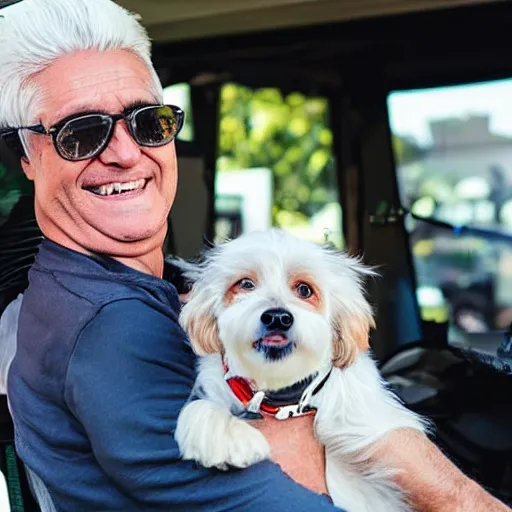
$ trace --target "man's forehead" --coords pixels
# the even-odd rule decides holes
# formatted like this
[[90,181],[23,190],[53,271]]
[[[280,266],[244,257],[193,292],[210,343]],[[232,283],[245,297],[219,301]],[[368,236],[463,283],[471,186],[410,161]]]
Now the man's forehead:
[[68,95],[64,98],[61,98],[57,105],[55,101],[44,102],[47,111],[48,117],[55,121],[62,119],[76,113],[85,111],[96,110],[100,112],[117,113],[121,112],[125,107],[136,102],[146,102],[151,103],[157,101],[149,86],[141,86],[141,82],[130,78],[123,78],[114,82],[118,85],[113,93],[112,80],[101,84],[95,83],[88,86],[84,83],[78,84],[74,91],[78,92],[83,88],[87,89],[87,94],[81,95]]
[[76,72],[66,78],[70,90],[91,89],[109,89],[113,84],[118,85],[134,86],[143,88],[151,86],[151,79],[149,73],[138,70],[128,69],[125,67],[121,67],[106,70],[96,71],[92,74],[87,72],[81,73]]
[[153,89],[153,82],[147,69],[142,63],[131,61],[130,66],[120,65],[114,65],[107,68],[103,65],[90,67],[86,61],[83,70],[75,66],[67,73],[59,64],[47,73],[42,73],[39,77],[39,84],[43,92],[43,108],[42,117],[52,121],[56,121],[74,113],[86,110],[92,110],[107,111],[113,113],[122,111],[124,107],[137,101],[154,102],[156,98]]

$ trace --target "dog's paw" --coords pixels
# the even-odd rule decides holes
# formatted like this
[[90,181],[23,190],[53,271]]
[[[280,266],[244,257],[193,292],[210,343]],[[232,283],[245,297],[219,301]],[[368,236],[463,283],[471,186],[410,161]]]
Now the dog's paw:
[[230,424],[226,433],[226,462],[228,466],[232,466],[240,468],[244,468],[264,460],[270,458],[270,448],[266,439],[262,433],[247,423],[235,417],[232,417]]
[[230,467],[244,468],[266,459],[270,458],[270,448],[263,434],[247,423],[235,417],[226,409],[212,402],[204,400],[197,400],[185,406],[179,416],[175,438],[180,448],[182,457],[187,460],[194,460],[204,467],[215,467],[222,470],[226,470]]

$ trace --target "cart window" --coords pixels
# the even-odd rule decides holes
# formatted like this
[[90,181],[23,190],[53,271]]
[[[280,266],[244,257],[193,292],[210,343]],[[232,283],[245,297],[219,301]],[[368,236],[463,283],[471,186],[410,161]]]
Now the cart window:
[[234,84],[227,84],[222,88],[219,144],[216,174],[216,242],[245,232],[277,226],[316,242],[323,242],[327,239],[339,247],[343,246],[341,211],[329,119],[329,106],[326,98],[305,96],[299,93],[284,95],[277,89],[252,89]]
[[191,142],[194,140],[193,125],[193,116],[191,100],[190,87],[189,83],[180,83],[164,88],[164,104],[172,104],[181,108],[185,113],[185,118],[183,127],[178,136],[178,139],[186,142]]
[[[507,80],[423,90],[394,92],[387,98],[399,188],[403,204],[422,216],[430,216],[452,224],[484,228],[493,232],[512,235],[512,92],[512,80]],[[451,320],[451,336],[505,328],[512,320],[512,242],[496,241],[496,237],[467,235],[408,219],[408,227],[417,276],[417,295],[423,317],[430,320]]]

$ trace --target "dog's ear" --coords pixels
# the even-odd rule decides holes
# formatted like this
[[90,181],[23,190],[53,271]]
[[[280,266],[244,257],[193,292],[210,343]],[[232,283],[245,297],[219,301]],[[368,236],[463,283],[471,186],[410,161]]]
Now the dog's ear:
[[180,323],[188,335],[193,348],[197,355],[202,356],[215,353],[220,353],[222,349],[218,334],[217,322],[214,313],[214,301],[207,297],[205,293],[196,291],[193,286],[187,302],[183,307],[180,314]]
[[375,324],[370,307],[368,304],[368,311],[352,312],[338,310],[334,313],[332,321],[333,325],[333,337],[332,360],[333,366],[343,368],[351,365],[355,360],[359,352],[366,352],[369,348],[369,331]]
[[378,276],[374,270],[362,264],[360,260],[342,253],[330,252],[329,265],[331,272],[332,281],[335,285],[331,299],[332,300],[331,319],[333,330],[332,362],[334,366],[341,368],[349,366],[353,363],[360,352],[366,352],[369,348],[369,337],[370,329],[375,327],[372,308],[365,297],[364,282],[367,277]]
[[181,259],[172,259],[172,263],[179,273],[185,285],[179,298],[184,302],[180,313],[179,320],[181,325],[188,335],[193,348],[197,355],[202,356],[215,353],[220,353],[222,349],[218,334],[218,330],[215,312],[215,305],[218,295],[213,290],[207,274],[208,266],[207,262],[209,251],[205,251],[196,261],[185,261]]

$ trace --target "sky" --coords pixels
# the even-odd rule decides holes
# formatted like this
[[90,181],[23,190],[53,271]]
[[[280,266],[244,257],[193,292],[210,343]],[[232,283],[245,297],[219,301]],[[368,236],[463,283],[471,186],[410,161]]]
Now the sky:
[[466,85],[409,91],[400,91],[391,93],[388,97],[388,107],[391,129],[393,133],[403,136],[411,136],[422,146],[431,144],[431,136],[427,121],[452,117],[464,118],[472,114],[490,114],[490,129],[492,133],[512,136],[512,79]]

